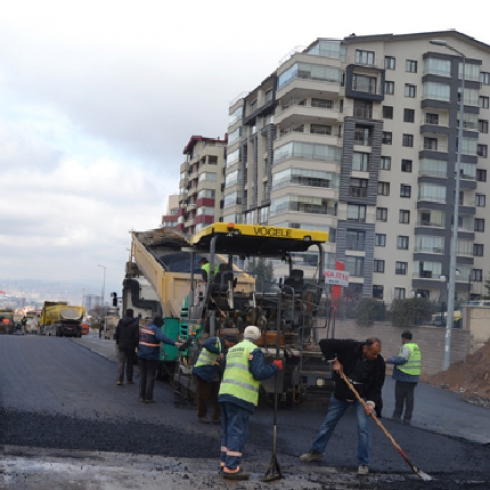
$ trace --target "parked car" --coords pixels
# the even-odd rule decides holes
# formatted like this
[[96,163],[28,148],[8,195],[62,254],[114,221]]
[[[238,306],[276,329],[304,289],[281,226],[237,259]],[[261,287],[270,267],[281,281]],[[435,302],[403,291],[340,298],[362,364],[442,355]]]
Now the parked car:
[[[438,327],[445,327],[447,322],[447,312],[439,312],[431,316],[431,325]],[[461,312],[458,310],[454,311],[453,318],[453,328],[462,328],[462,317]]]

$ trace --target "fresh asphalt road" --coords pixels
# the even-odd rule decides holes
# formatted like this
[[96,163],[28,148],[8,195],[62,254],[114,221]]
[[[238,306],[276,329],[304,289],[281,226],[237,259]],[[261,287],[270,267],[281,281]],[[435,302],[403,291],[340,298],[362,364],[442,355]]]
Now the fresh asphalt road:
[[[0,336],[0,443],[3,450],[1,473],[4,477],[4,488],[30,489],[28,475],[33,474],[32,457],[37,456],[37,465],[44,473],[54,466],[53,458],[62,458],[65,465],[71,457],[84,458],[86,467],[93,468],[87,486],[78,488],[105,489],[122,487],[105,479],[103,483],[99,483],[101,470],[95,462],[105,460],[105,470],[116,480],[118,472],[109,472],[108,454],[119,453],[113,460],[126,463],[119,473],[130,479],[140,476],[150,487],[142,469],[152,461],[159,468],[171,468],[172,472],[159,470],[159,478],[181,475],[173,480],[175,488],[210,488],[221,488],[221,479],[214,474],[218,464],[220,427],[213,425],[205,426],[197,423],[195,407],[181,399],[168,384],[157,382],[154,405],[138,403],[137,384],[117,386],[114,343],[90,334],[80,339],[34,336]],[[490,411],[468,404],[456,394],[421,384],[417,387],[414,426],[400,426],[387,419],[382,421],[414,464],[435,477],[432,483],[423,483],[423,488],[465,489],[490,488]],[[278,458],[291,488],[328,488],[340,478],[343,488],[359,488],[358,478],[354,477],[357,437],[355,420],[352,410],[341,420],[327,450],[324,463],[301,464],[296,457],[308,450],[324,418],[324,409],[292,408],[280,410],[278,417]],[[372,474],[362,482],[362,488],[400,488],[392,481],[403,481],[403,489],[422,488],[408,466],[381,431],[372,423]],[[271,458],[272,438],[272,409],[258,409],[252,418],[243,465],[258,474],[264,473]],[[391,413],[393,401],[393,382],[387,379],[384,398],[386,416]],[[243,488],[263,488],[257,479],[246,484]],[[128,464],[129,457],[135,474],[126,475]],[[25,475],[22,486],[17,479],[14,475]],[[179,464],[185,466],[185,472],[176,469]],[[65,481],[59,488],[70,488]],[[56,479],[51,475],[51,489]],[[129,488],[141,488],[134,483]]]

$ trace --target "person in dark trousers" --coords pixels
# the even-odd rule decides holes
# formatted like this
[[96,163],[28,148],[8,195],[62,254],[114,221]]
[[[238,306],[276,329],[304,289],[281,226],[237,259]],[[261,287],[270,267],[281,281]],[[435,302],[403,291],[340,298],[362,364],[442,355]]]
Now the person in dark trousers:
[[117,385],[122,385],[124,380],[124,371],[126,367],[127,384],[133,384],[133,363],[135,351],[138,346],[139,338],[139,320],[134,318],[134,313],[132,309],[127,309],[124,317],[120,319],[116,328],[115,337],[117,348],[118,362],[117,381]]
[[219,393],[219,400],[221,407],[221,467],[224,479],[235,480],[248,480],[250,475],[244,472],[240,466],[240,461],[247,437],[249,417],[253,414],[258,403],[260,382],[271,377],[282,369],[282,360],[274,360],[270,365],[265,365],[262,350],[254,344],[260,339],[260,330],[255,326],[247,326],[244,331],[244,340],[236,345],[230,348],[226,356],[226,365]]
[[[395,381],[395,407],[392,418],[395,422],[400,422],[403,415],[403,424],[410,425],[413,413],[414,403],[414,392],[420,377],[421,371],[421,352],[418,345],[412,341],[413,335],[410,331],[405,331],[401,334],[402,344],[398,355],[387,358],[386,362],[394,365],[392,377]],[[403,414],[404,404],[406,409]]]
[[[370,435],[369,416],[375,409],[376,404],[380,402],[385,373],[385,362],[381,355],[381,343],[379,339],[372,337],[363,342],[358,342],[353,340],[323,339],[319,343],[326,360],[333,361],[335,391],[331,396],[325,420],[321,427],[318,435],[308,452],[300,456],[300,460],[304,462],[319,461],[324,457],[324,452],[337,424],[349,406],[353,404],[356,414],[358,429],[358,443],[357,458],[359,475],[365,475],[369,474],[370,448]],[[341,371],[347,376],[367,405],[366,410],[339,375]]]
[[216,336],[210,337],[204,342],[203,346],[192,373],[196,376],[197,394],[197,411],[198,419],[201,423],[208,424],[207,414],[208,402],[211,401],[214,410],[213,415],[213,423],[220,423],[221,419],[221,413],[218,395],[221,379],[221,362],[229,349],[238,343],[238,337],[233,334],[227,334],[221,338]]
[[161,328],[164,324],[163,318],[156,316],[151,324],[141,327],[139,336],[138,353],[139,377],[139,401],[149,403],[154,403],[153,394],[156,375],[159,361],[160,349],[160,342],[178,347],[182,344],[164,335]]

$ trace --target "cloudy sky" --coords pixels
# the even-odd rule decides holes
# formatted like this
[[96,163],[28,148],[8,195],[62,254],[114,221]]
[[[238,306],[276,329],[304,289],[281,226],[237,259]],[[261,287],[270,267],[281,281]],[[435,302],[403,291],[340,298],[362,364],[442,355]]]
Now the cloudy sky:
[[350,1],[347,11],[341,12],[342,4],[321,0],[248,0],[244,2],[215,0],[1,0],[0,13],[0,279],[34,279],[81,282],[99,292],[105,265],[107,290],[120,290],[130,242],[130,229],[143,230],[158,227],[167,202],[167,196],[178,191],[179,166],[184,159],[182,152],[191,135],[223,137],[227,129],[228,105],[239,93],[253,89],[277,67],[281,59],[296,46],[306,46],[319,37],[341,38],[354,32],[358,35],[434,31],[454,28],[490,45],[490,34],[486,18],[487,0],[478,0],[465,9],[459,1],[412,1],[404,5],[391,1]]

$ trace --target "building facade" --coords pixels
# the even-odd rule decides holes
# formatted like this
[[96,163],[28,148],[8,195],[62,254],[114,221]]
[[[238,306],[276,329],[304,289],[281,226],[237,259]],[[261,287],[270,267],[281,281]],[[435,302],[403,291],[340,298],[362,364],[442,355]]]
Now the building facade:
[[179,195],[169,195],[167,202],[166,214],[162,215],[161,227],[176,227],[178,223],[179,211]]
[[180,165],[179,199],[179,205],[176,229],[192,235],[209,224],[219,220],[221,212],[220,206],[223,184],[223,173],[227,142],[227,136],[223,139],[208,138],[200,136],[192,136],[183,151],[186,158],[185,162]]
[[[375,297],[389,302],[417,295],[446,302],[452,225],[458,226],[456,295],[461,299],[476,299],[485,293],[483,283],[487,274],[490,255],[490,231],[486,219],[487,176],[490,108],[490,46],[456,31],[399,35],[349,36],[341,40],[318,39],[306,48],[289,54],[276,71],[250,92],[230,103],[222,220],[315,229],[329,231],[331,240],[327,247],[326,267],[333,268],[336,260],[343,262],[350,275],[350,292],[359,296]],[[455,197],[455,173],[458,151],[460,156],[460,193]],[[454,199],[459,199],[459,216],[454,220]],[[463,139],[458,141],[459,123],[463,125]],[[459,120],[461,97],[464,111],[463,121]]]

